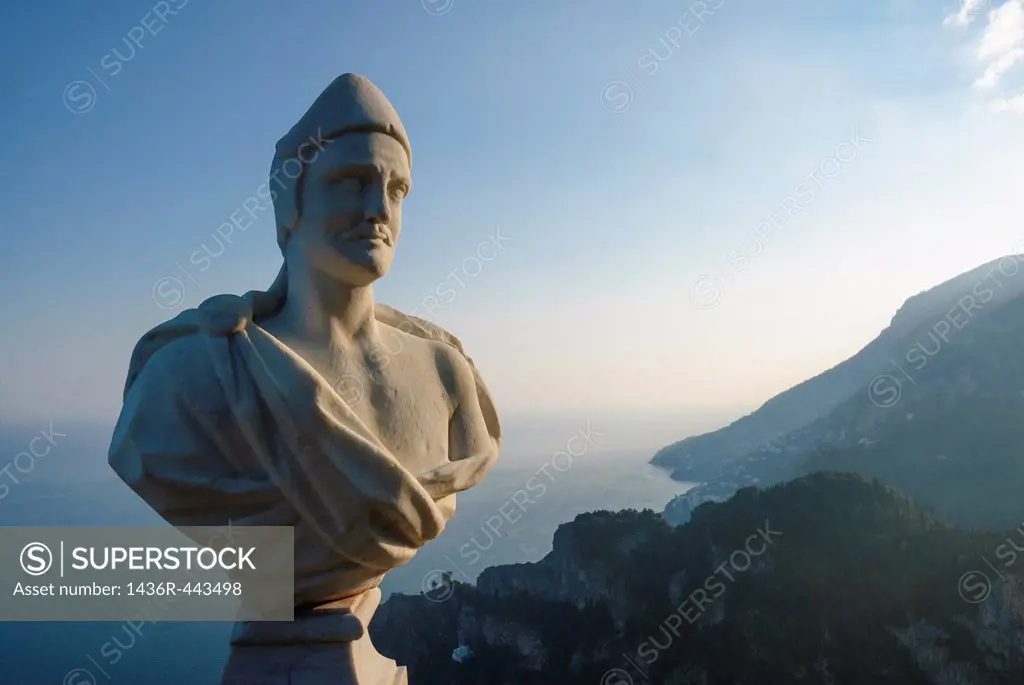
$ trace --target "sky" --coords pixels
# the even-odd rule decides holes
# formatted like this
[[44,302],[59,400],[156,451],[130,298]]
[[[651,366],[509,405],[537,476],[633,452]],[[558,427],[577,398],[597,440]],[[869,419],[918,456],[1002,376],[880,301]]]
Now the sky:
[[413,181],[392,271],[374,288],[377,299],[410,312],[444,287],[457,295],[430,318],[460,336],[504,414],[541,416],[578,411],[646,417],[740,416],[790,386],[847,358],[877,335],[908,297],[1023,245],[1024,7],[1021,0],[908,0],[763,3],[752,0],[665,1],[310,0],[285,6],[268,0],[108,0],[5,3],[0,15],[3,109],[0,271],[0,422],[114,421],[131,350],[144,331],[213,295],[266,288],[281,264],[269,210],[221,246],[212,236],[265,183],[274,145],[334,77],[347,71],[366,75],[386,93],[402,117],[413,148]]

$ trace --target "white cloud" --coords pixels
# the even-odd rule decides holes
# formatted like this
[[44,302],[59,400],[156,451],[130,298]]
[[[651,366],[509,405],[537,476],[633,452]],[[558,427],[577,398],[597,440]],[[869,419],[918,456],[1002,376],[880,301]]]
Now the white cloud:
[[[990,2],[999,0],[961,0],[961,8],[957,13],[947,16],[943,24],[965,27],[971,24],[977,16],[985,14],[984,27],[973,50],[977,60],[985,66],[983,73],[973,82],[973,88],[978,91],[993,91],[1000,83],[1009,70],[1024,59],[1024,0],[1005,0],[995,7],[990,7]],[[1024,93],[1010,95],[1002,95],[985,103],[992,111],[1024,113]]]
[[991,108],[995,111],[1020,113],[1024,115],[1024,93],[1005,98],[1000,98],[991,103]]
[[1001,76],[1017,62],[1024,58],[1024,48],[1015,48],[1002,55],[988,66],[983,75],[974,82],[973,86],[978,89],[986,90],[994,88],[997,84]]
[[1009,53],[1024,40],[1024,0],[1009,0],[989,13],[988,22],[978,49],[978,57],[983,60],[990,59],[998,59]]

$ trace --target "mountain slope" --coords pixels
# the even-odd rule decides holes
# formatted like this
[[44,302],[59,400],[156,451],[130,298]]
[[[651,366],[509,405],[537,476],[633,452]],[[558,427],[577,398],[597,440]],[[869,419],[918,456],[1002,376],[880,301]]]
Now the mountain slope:
[[[909,464],[897,468],[904,476],[890,484],[906,487],[921,503],[951,516],[948,522],[960,525],[1008,525],[1010,521],[1024,520],[1024,500],[993,501],[981,484],[1001,479],[1016,483],[1017,441],[1008,435],[1013,426],[998,426],[993,419],[1016,424],[1024,385],[1024,356],[1019,348],[1024,337],[1024,296],[1019,296],[964,321],[961,329],[937,336],[934,323],[924,325],[904,335],[902,352],[885,369],[827,415],[777,439],[774,444],[721,463],[716,477],[673,500],[665,510],[666,519],[674,523],[685,521],[694,507],[706,500],[722,500],[744,484],[777,482],[817,468],[843,468],[881,477],[886,483],[893,470],[861,469],[857,459],[807,462],[814,454],[870,446],[897,430],[912,436],[902,443],[933,444],[931,433],[941,426],[942,439],[967,446],[979,430],[985,434],[978,438],[992,456],[986,467],[992,474],[970,481],[953,496],[950,484],[939,488],[925,487],[936,482],[922,469]],[[882,447],[893,464],[903,459],[903,447]],[[983,403],[991,414],[987,419],[977,403]],[[948,506],[952,498],[963,501],[954,509]],[[914,451],[905,451],[906,459],[915,460]]]
[[1017,256],[1009,256],[985,264],[910,298],[898,311],[887,328],[853,357],[771,399],[754,412],[717,431],[687,438],[662,449],[652,458],[652,463],[673,469],[673,476],[680,480],[701,481],[715,477],[724,463],[758,450],[769,449],[784,436],[799,430],[828,415],[853,396],[863,393],[877,374],[894,374],[893,360],[905,367],[919,364],[923,352],[917,352],[909,362],[905,357],[930,334],[937,340],[963,332],[955,327],[972,325],[974,320],[986,317],[999,306],[1024,292],[1024,276]]
[[942,519],[966,527],[989,529],[1009,529],[1024,520],[1024,427],[1024,397],[988,399],[965,400],[952,410],[917,420],[900,422],[887,429],[871,444],[840,448],[826,448],[814,451],[799,469],[802,473],[830,470],[853,471],[894,486],[920,504],[926,506]]

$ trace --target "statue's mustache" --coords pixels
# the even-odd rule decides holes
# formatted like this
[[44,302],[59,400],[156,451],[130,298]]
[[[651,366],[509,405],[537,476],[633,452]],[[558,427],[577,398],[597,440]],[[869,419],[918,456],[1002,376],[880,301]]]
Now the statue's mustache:
[[369,240],[377,238],[385,242],[386,244],[391,245],[391,237],[389,231],[381,227],[371,227],[367,228],[357,228],[347,233],[346,236],[350,241],[361,240]]
[[345,240],[351,242],[361,240],[365,240],[380,239],[388,245],[392,245],[392,239],[391,234],[386,225],[364,222],[354,228],[344,229],[332,227],[331,233],[339,236]]

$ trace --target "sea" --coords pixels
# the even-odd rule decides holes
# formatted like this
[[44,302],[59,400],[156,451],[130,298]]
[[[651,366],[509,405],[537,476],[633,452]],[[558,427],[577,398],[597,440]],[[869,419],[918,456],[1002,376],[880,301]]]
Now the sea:
[[[671,498],[693,486],[671,480],[667,473],[648,464],[653,450],[601,446],[596,439],[573,441],[573,457],[563,448],[575,433],[596,432],[582,421],[550,431],[550,438],[504,456],[478,486],[457,496],[457,510],[442,534],[419,551],[409,563],[388,573],[381,587],[386,599],[391,593],[415,594],[434,588],[443,572],[458,581],[473,582],[488,566],[538,561],[551,551],[552,536],[559,525],[591,510],[651,509],[661,512]],[[226,659],[231,622],[179,622],[158,620],[154,622],[0,622],[0,685],[102,685],[110,682],[131,685],[217,685]],[[0,455],[12,456],[35,435],[49,432],[51,452],[29,464],[24,458],[1,479],[0,526],[161,526],[166,524],[107,468],[105,454],[110,427],[62,427],[44,423],[34,428],[0,429]],[[528,502],[515,494],[525,490],[533,493]]]

